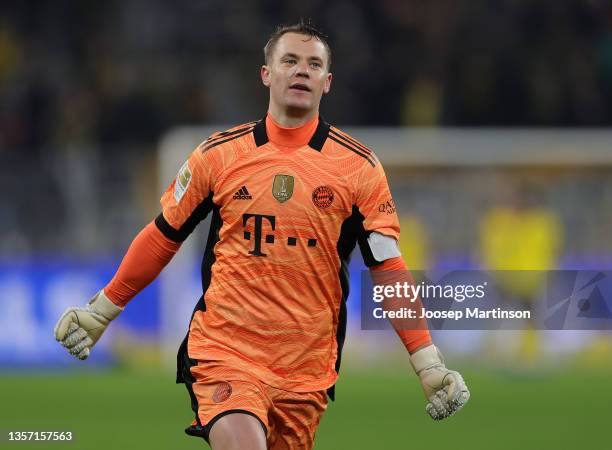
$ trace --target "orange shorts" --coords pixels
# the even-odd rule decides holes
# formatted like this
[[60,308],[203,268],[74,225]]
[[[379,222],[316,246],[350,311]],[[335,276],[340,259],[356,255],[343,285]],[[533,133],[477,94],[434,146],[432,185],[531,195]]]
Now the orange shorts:
[[297,393],[281,390],[264,384],[244,371],[209,363],[200,362],[190,368],[193,376],[190,392],[193,401],[197,401],[197,420],[185,431],[189,434],[202,437],[208,441],[208,435],[216,420],[229,413],[240,412],[255,416],[261,423],[265,431],[269,450],[312,450],[316,430],[327,405],[326,391],[303,393]]

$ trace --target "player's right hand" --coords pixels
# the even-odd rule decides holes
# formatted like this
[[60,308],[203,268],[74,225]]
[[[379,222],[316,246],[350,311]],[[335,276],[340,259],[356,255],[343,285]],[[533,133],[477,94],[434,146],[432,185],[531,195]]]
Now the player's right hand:
[[116,305],[105,295],[103,289],[90,300],[84,308],[80,307],[71,307],[66,310],[59,319],[54,329],[55,338],[74,356],[82,360],[86,359],[89,356],[91,349],[100,338],[110,322],[116,318],[124,309]]

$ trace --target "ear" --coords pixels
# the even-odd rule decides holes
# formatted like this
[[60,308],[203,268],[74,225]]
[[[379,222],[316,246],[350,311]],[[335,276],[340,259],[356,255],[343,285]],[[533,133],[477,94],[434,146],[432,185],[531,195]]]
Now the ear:
[[271,83],[271,72],[269,66],[265,65],[264,64],[261,68],[260,73],[262,81],[262,82],[266,87],[270,87]]
[[329,92],[331,88],[332,77],[332,73],[328,73],[328,75],[327,75],[323,89],[323,93],[325,94],[329,93]]

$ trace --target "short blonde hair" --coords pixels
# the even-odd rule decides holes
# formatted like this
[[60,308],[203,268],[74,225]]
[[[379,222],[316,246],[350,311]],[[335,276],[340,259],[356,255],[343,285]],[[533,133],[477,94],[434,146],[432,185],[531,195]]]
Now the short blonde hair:
[[301,18],[299,23],[291,25],[284,25],[278,26],[276,30],[271,35],[264,48],[265,65],[269,64],[277,42],[285,33],[295,33],[310,36],[310,38],[315,38],[324,44],[328,56],[327,69],[329,71],[331,64],[331,49],[327,41],[329,37],[314,27],[310,19],[306,22]]

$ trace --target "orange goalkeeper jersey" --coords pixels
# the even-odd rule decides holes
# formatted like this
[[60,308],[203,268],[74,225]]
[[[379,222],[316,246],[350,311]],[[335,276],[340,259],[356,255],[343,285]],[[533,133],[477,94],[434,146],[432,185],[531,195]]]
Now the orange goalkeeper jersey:
[[372,151],[348,135],[317,117],[299,129],[282,129],[268,116],[262,120],[245,124],[211,136],[193,151],[161,199],[163,210],[155,222],[166,237],[178,242],[184,240],[202,220],[212,211],[211,226],[202,264],[203,295],[195,308],[187,335],[179,351],[177,381],[189,383],[192,378],[189,368],[198,361],[213,361],[246,370],[268,385],[293,392],[307,392],[330,388],[336,382],[346,324],[346,300],[348,293],[348,257],[358,242],[367,265],[376,264],[366,244],[367,235],[374,230],[399,239],[398,220],[383,168]]

